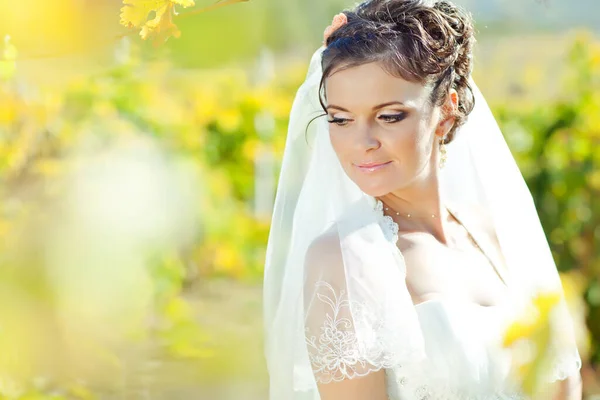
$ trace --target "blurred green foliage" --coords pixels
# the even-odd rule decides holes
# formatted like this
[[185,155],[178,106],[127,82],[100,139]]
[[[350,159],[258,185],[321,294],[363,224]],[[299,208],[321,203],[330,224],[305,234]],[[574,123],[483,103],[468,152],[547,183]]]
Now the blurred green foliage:
[[[217,71],[174,71],[168,62],[141,63],[135,54],[120,65],[101,73],[71,81],[65,88],[39,90],[7,73],[0,85],[0,255],[3,305],[0,309],[6,334],[0,338],[0,395],[12,399],[54,398],[59,399],[94,399],[94,393],[135,393],[151,383],[139,381],[154,362],[166,365],[152,376],[172,376],[174,382],[191,373],[189,380],[198,383],[221,376],[249,363],[244,361],[236,335],[218,327],[202,327],[183,289],[208,277],[224,277],[257,282],[261,276],[270,219],[253,214],[254,164],[260,149],[282,154],[293,91],[303,78],[304,66],[286,68],[277,80],[252,81],[242,69],[224,69]],[[159,245],[142,258],[150,280],[132,264],[134,290],[120,307],[128,312],[113,310],[116,315],[126,315],[125,328],[114,326],[113,335],[123,334],[116,349],[93,335],[82,334],[89,327],[73,313],[61,313],[57,300],[62,289],[51,280],[55,271],[48,268],[47,239],[61,234],[61,215],[54,212],[61,205],[70,177],[85,165],[85,160],[137,137],[153,142],[165,151],[172,163],[194,173],[195,206],[202,219],[191,243]],[[18,368],[7,349],[31,349],[23,353]],[[98,261],[82,259],[80,270],[92,273]],[[258,132],[265,114],[272,123],[266,125],[271,132]],[[148,290],[151,294],[148,308],[138,297],[146,298]],[[70,321],[68,328],[58,327],[63,317]],[[8,315],[16,314],[12,325],[5,324]],[[43,340],[35,332],[44,332]]]
[[568,54],[561,93],[554,99],[527,104],[507,101],[492,107],[518,162],[535,200],[543,227],[549,240],[559,270],[563,272],[571,271],[583,278],[584,292],[579,294],[586,300],[588,308],[588,326],[592,335],[591,359],[596,363],[600,362],[600,246],[600,203],[598,199],[600,194],[600,45],[589,34],[581,33],[575,39]]

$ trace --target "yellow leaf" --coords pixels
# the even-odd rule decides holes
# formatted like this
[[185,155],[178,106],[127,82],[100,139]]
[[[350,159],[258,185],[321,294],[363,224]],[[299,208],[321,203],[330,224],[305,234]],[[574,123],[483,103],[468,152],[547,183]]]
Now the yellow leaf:
[[516,321],[511,324],[506,331],[504,337],[504,341],[503,345],[506,347],[509,347],[519,340],[529,338],[535,330],[536,326],[535,323],[528,322],[522,321]]
[[[195,5],[194,0],[123,0],[124,5],[121,10],[121,24],[129,28],[141,28],[140,36],[145,40],[152,38],[155,45],[162,44],[171,36],[176,37],[180,37],[180,31],[173,22],[173,16],[177,14],[174,9],[174,5],[179,5],[185,8],[190,7]],[[155,17],[148,21],[148,16],[154,11]]]
[[560,301],[561,297],[560,293],[552,292],[547,293],[543,293],[537,296],[534,300],[534,304],[540,314],[541,320],[546,321],[547,320],[551,311],[557,306]]
[[153,37],[153,44],[158,45],[164,43],[168,38],[172,36],[179,39],[181,33],[177,26],[172,22],[173,10],[173,4],[168,4],[164,12],[160,13],[157,12],[156,17],[152,20],[147,22],[143,27],[139,35],[145,40]]

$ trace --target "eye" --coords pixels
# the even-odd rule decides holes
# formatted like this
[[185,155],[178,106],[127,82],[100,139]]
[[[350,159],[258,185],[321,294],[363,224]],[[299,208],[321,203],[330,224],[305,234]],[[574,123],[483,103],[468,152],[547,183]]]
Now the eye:
[[351,120],[349,119],[339,118],[332,117],[332,118],[327,121],[331,124],[335,124],[339,126],[346,126]]
[[403,113],[386,115],[381,115],[377,118],[384,121],[387,123],[394,123],[399,122],[405,118],[406,117],[406,113],[402,112]]

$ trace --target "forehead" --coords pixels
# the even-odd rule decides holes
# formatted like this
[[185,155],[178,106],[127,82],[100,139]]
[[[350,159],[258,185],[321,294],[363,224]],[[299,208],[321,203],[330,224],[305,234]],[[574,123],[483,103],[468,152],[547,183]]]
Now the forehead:
[[408,81],[402,78],[393,76],[386,71],[377,63],[370,63],[336,71],[325,80],[325,91],[328,104],[333,104],[350,109],[371,108],[377,105],[392,101],[399,101],[409,105],[418,106],[424,104],[430,91],[424,84]]

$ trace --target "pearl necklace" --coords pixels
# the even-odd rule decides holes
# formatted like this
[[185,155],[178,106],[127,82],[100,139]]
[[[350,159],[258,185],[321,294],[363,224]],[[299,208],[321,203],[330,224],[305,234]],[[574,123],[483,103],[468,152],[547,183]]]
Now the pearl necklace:
[[[390,209],[389,207],[384,207],[385,211],[389,213],[390,212],[394,213],[397,217],[398,216],[402,215],[408,218],[412,218],[412,214],[409,213],[407,214],[402,213],[391,210]],[[434,214],[431,214],[431,218],[436,218],[438,217]]]
[[[474,245],[485,257],[489,259],[487,255],[480,246],[479,244],[471,234],[467,228],[462,224],[462,222],[454,217],[454,214],[452,213],[448,210],[450,213],[464,229],[467,234],[467,236],[472,245]],[[397,216],[403,215],[407,217],[408,218],[412,218],[412,215],[398,212],[392,210],[388,207],[384,207],[385,211],[389,213],[390,211]],[[431,214],[431,218],[437,218],[436,214]],[[490,262],[492,262],[491,259]]]

